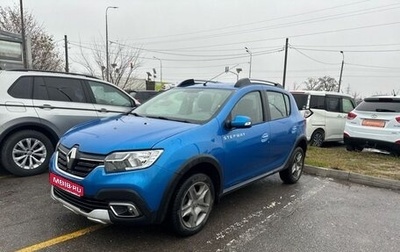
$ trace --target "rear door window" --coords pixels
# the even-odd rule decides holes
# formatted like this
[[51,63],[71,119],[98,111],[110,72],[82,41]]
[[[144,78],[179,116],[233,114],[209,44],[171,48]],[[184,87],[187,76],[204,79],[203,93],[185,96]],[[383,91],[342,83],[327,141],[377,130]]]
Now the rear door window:
[[268,91],[267,94],[268,102],[270,113],[271,120],[274,120],[287,117],[290,113],[288,109],[289,105],[288,106],[288,101],[289,99],[285,97],[287,95],[278,92],[274,92]]
[[338,97],[326,97],[326,110],[332,112],[340,112],[340,98]]
[[310,108],[317,109],[325,109],[325,100],[326,100],[325,96],[323,96],[311,95],[310,102]]
[[69,78],[49,77],[36,77],[35,80],[34,99],[48,100],[70,102],[86,102],[86,98],[83,89],[81,80]]

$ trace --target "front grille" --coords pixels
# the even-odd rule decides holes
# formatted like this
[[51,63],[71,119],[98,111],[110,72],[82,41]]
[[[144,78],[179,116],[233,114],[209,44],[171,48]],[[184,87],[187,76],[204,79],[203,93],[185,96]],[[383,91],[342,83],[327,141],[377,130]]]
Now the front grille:
[[63,190],[56,187],[53,187],[54,193],[54,195],[71,204],[77,207],[83,211],[87,213],[88,213],[95,209],[108,209],[108,202],[100,200],[86,198],[84,197],[79,197],[71,194]]
[[100,165],[104,164],[105,156],[101,155],[97,155],[82,153],[77,154],[72,166],[68,168],[67,161],[67,156],[70,150],[64,146],[60,145],[58,149],[58,155],[57,164],[58,168],[66,172],[74,175],[80,177],[85,177],[96,167]]

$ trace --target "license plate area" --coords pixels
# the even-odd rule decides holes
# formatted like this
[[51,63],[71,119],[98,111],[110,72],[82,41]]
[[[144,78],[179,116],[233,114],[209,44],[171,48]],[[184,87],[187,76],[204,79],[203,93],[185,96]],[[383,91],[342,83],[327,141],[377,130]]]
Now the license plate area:
[[84,187],[69,180],[55,174],[51,173],[49,175],[49,180],[50,184],[65,191],[70,193],[79,197],[82,197],[84,194]]
[[362,125],[364,126],[373,127],[377,127],[381,128],[385,127],[385,121],[381,120],[373,120],[369,119],[365,119],[362,121]]

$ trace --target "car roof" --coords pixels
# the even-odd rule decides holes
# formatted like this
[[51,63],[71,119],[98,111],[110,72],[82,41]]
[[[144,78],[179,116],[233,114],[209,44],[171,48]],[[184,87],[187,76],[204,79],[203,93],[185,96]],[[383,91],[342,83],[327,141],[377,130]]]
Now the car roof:
[[396,101],[396,102],[400,101],[400,96],[395,96],[391,95],[393,96],[387,95],[376,95],[378,96],[373,96],[365,98],[364,101],[380,101],[385,102]]
[[197,88],[201,87],[206,88],[210,88],[231,89],[239,89],[246,86],[259,85],[265,85],[277,87],[282,88],[282,87],[283,86],[278,83],[273,82],[264,80],[260,80],[245,78],[243,78],[234,83],[228,82],[224,82],[208,80],[202,80],[188,79],[183,81],[179,84],[177,85],[178,89],[179,87],[188,88]]
[[94,76],[76,73],[67,72],[47,71],[40,70],[26,69],[15,69],[11,70],[0,70],[0,74],[2,73],[6,73],[7,75],[18,76],[45,76],[62,77],[77,78],[92,79],[101,80]]
[[336,92],[330,91],[326,91],[308,90],[291,90],[290,92],[293,94],[303,94],[318,95],[322,96],[326,95],[330,95],[343,96],[352,98],[352,96],[348,94]]

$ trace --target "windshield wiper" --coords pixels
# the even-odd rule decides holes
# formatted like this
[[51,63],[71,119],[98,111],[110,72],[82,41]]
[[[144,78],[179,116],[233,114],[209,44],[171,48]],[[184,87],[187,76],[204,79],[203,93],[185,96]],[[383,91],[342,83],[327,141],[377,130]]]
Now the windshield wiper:
[[127,115],[132,114],[139,117],[143,117],[142,116],[136,113],[131,113],[138,107],[135,107],[131,109],[127,112],[125,112],[121,115]]
[[182,119],[170,118],[163,116],[148,116],[148,118],[152,118],[164,120],[173,121],[188,123],[192,123],[190,121]]

